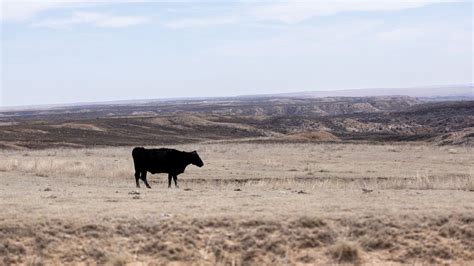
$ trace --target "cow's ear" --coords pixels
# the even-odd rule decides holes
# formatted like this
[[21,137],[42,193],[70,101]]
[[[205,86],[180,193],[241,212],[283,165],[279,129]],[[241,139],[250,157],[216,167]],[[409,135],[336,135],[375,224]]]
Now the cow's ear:
[[193,153],[197,153],[196,149],[195,151],[194,149]]

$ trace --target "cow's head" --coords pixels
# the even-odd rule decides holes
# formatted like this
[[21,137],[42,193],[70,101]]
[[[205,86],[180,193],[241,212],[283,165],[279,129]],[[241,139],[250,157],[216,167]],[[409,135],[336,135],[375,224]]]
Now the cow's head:
[[195,151],[191,152],[191,163],[194,165],[199,166],[197,167],[202,167],[204,164],[200,157],[199,156],[197,152],[198,151]]

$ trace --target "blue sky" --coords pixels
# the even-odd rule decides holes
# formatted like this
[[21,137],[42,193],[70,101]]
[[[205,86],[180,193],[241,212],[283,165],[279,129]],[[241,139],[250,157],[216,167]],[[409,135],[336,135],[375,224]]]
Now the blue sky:
[[107,1],[96,2],[90,1],[23,2],[2,0],[1,35],[1,105],[6,106],[117,100],[209,96],[224,96],[301,91],[388,87],[400,87],[473,83],[473,50],[472,46],[473,2],[410,1],[406,2],[383,0],[372,2],[351,1],[341,2],[315,1],[310,2],[286,1],[196,2],[147,2],[143,3]]

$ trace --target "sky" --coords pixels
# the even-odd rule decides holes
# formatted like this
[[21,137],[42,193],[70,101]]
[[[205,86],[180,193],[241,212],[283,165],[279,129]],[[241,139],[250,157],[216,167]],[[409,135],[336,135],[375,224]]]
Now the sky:
[[473,1],[454,2],[422,0],[402,1],[385,0],[371,1],[230,1],[94,1],[43,1],[1,0],[0,102],[2,106],[32,105],[142,99],[227,96],[325,90],[406,87],[473,83]]

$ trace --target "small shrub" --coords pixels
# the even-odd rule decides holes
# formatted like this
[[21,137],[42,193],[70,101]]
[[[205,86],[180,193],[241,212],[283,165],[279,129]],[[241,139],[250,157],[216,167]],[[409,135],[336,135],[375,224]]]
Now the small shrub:
[[302,217],[298,219],[293,222],[293,225],[297,227],[310,228],[315,228],[325,226],[326,224],[324,221],[318,218],[312,218],[305,216]]
[[392,152],[400,152],[400,150],[394,147],[391,147],[387,149],[389,150],[387,151]]
[[127,265],[127,259],[124,257],[119,255],[113,254],[109,255],[108,255],[106,259],[105,265],[110,266],[122,266]]
[[469,179],[471,180],[467,180],[465,184],[465,190],[472,192],[474,192],[474,179]]
[[357,262],[359,259],[360,255],[359,246],[356,244],[349,242],[344,241],[340,241],[334,245],[329,249],[329,253],[333,259],[337,261],[338,262]]

